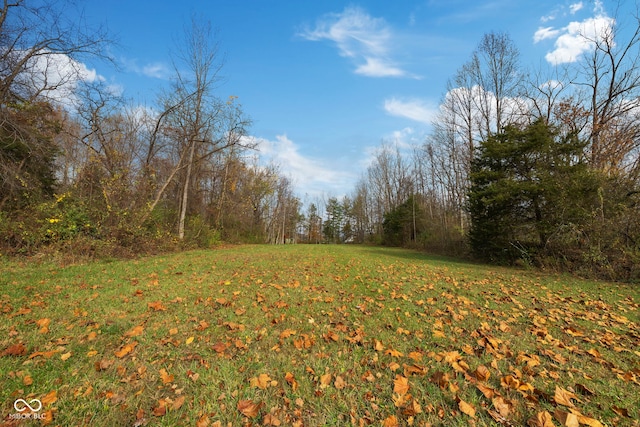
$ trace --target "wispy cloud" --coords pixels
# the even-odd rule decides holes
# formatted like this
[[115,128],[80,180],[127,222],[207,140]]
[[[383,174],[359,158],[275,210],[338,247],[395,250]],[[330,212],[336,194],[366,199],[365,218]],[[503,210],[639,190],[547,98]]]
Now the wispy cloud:
[[390,27],[383,18],[375,18],[359,7],[347,7],[343,12],[327,14],[320,18],[313,29],[307,28],[299,32],[300,36],[308,40],[315,41],[329,40],[335,43],[341,56],[351,58],[356,64],[355,73],[371,77],[400,77],[411,76],[391,59],[389,54],[393,39],[393,34]]
[[579,2],[572,4],[569,6],[569,10],[572,15],[583,9],[584,6],[583,2]]
[[396,98],[390,98],[385,100],[384,104],[384,108],[387,113],[394,116],[407,118],[424,124],[430,124],[433,118],[437,113],[437,107],[430,105],[424,101],[417,99],[404,100]]
[[263,138],[254,138],[253,141],[257,143],[261,158],[271,161],[280,167],[281,172],[293,179],[294,184],[301,194],[320,197],[327,193],[334,195],[345,195],[353,186],[357,179],[357,171],[346,171],[334,162],[325,161],[307,156],[301,153],[299,146],[285,135],[277,135],[275,141]]
[[[576,62],[582,55],[592,49],[595,41],[600,40],[608,35],[615,24],[615,19],[608,16],[605,11],[601,0],[596,0],[593,12],[595,16],[579,21],[573,21],[563,28],[557,29],[551,27],[539,28],[534,35],[534,43],[547,39],[555,39],[554,50],[548,52],[545,58],[549,63],[556,65],[566,63]],[[582,3],[576,3],[570,6],[570,12],[573,14],[583,8]]]
[[153,62],[142,65],[139,65],[136,59],[126,59],[120,59],[124,65],[125,69],[130,71],[147,77],[159,79],[164,80],[168,79],[171,75],[171,70],[169,66],[165,63],[161,62]]

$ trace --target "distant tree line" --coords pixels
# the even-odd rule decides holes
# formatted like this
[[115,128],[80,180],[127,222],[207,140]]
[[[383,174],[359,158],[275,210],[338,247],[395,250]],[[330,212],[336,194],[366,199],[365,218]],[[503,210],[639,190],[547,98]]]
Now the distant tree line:
[[80,256],[109,256],[196,246],[206,247],[224,240],[283,243],[295,235],[299,205],[290,181],[273,166],[263,166],[257,161],[255,147],[246,132],[250,124],[235,96],[220,96],[223,57],[218,50],[216,36],[208,24],[194,20],[186,26],[184,37],[173,58],[174,72],[170,87],[158,94],[156,103],[148,108],[132,105],[102,79],[90,74],[82,62],[88,58],[110,60],[105,54],[110,43],[107,32],[66,18],[70,4],[53,1],[36,2],[21,0],[0,5],[0,251],[5,254],[34,254],[48,251]]
[[384,143],[344,206],[354,230],[354,241],[410,246],[453,255],[470,255],[480,260],[508,264],[525,264],[571,271],[619,280],[640,280],[640,23],[635,16],[632,34],[624,40],[613,26],[590,41],[592,49],[577,63],[535,71],[521,68],[518,49],[506,33],[494,32],[485,34],[468,62],[462,65],[449,82],[431,133],[425,142],[410,149],[391,143]]

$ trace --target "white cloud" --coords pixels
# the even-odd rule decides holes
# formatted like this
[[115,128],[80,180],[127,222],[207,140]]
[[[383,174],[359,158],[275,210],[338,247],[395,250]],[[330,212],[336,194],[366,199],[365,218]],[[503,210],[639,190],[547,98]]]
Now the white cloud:
[[72,58],[65,54],[44,52],[28,60],[23,72],[17,80],[29,87],[39,95],[59,104],[70,106],[76,98],[75,92],[80,82],[102,82],[106,79],[97,73],[96,69],[89,69],[87,65]]
[[[534,42],[536,43],[543,40],[555,38],[554,50],[548,52],[545,58],[548,62],[554,65],[575,62],[585,53],[592,49],[595,41],[601,40],[611,34],[612,29],[615,24],[615,18],[608,17],[600,0],[595,0],[594,12],[594,16],[581,21],[573,21],[564,27],[556,30],[551,27],[539,28],[534,35]],[[582,2],[572,4],[569,8],[571,15],[584,8]]]
[[407,118],[425,124],[430,124],[433,118],[437,113],[437,107],[432,106],[421,100],[416,99],[406,100],[402,100],[395,98],[391,98],[386,100],[385,99],[384,108],[387,113],[394,116]]
[[121,60],[127,70],[144,76],[163,80],[167,80],[171,75],[171,69],[166,63],[162,62],[151,62],[141,66],[136,59],[121,58]]
[[397,67],[389,57],[393,40],[393,36],[390,28],[384,19],[372,17],[359,7],[348,7],[341,13],[331,13],[323,16],[316,24],[314,30],[306,29],[298,34],[308,40],[315,41],[327,40],[332,41],[337,45],[340,55],[354,60],[357,64],[356,73],[372,77],[402,77],[408,75],[405,71]]
[[354,73],[364,75],[370,77],[401,77],[407,75],[404,71],[399,68],[393,66],[383,61],[378,58],[366,58],[366,63],[361,65],[357,67]]
[[579,2],[577,3],[571,4],[569,7],[571,15],[572,14],[574,14],[581,10],[584,6],[583,2]]
[[345,195],[352,189],[357,179],[357,171],[348,171],[336,164],[335,158],[332,162],[306,156],[301,153],[298,146],[285,135],[278,135],[274,141],[263,138],[253,138],[253,142],[257,143],[260,152],[260,156],[272,161],[279,166],[282,173],[291,177],[300,194],[308,194],[312,196],[322,196],[327,193],[334,195]]
[[555,29],[552,27],[541,27],[535,32],[534,37],[534,43],[537,43],[543,40],[556,37],[560,34],[560,30]]

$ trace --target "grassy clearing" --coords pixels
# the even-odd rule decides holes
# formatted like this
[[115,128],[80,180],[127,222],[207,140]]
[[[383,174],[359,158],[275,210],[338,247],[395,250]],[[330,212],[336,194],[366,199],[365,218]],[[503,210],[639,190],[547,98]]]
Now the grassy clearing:
[[567,277],[460,263],[404,250],[350,246],[245,246],[215,251],[196,251],[126,262],[107,262],[61,268],[50,265],[27,266],[6,262],[0,265],[0,400],[5,425],[20,424],[11,419],[16,399],[41,400],[40,423],[67,426],[92,424],[98,426],[187,425],[210,426],[244,425],[435,425],[543,425],[547,416],[556,425],[637,425],[640,417],[640,290],[630,285],[583,281]]

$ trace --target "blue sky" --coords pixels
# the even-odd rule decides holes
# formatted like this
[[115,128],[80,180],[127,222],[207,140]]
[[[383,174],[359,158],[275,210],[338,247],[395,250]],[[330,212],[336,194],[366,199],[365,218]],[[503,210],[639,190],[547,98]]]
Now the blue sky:
[[[85,18],[91,23],[104,22],[120,43],[112,52],[120,66],[118,70],[101,63],[87,65],[134,102],[150,106],[171,75],[171,53],[193,14],[210,22],[218,31],[221,51],[227,55],[223,73],[227,81],[218,89],[221,97],[237,96],[245,112],[254,121],[249,133],[259,141],[263,158],[273,159],[293,181],[300,196],[342,195],[350,192],[361,173],[365,171],[374,150],[383,141],[405,144],[422,142],[430,129],[429,123],[445,90],[447,81],[470,56],[484,33],[492,31],[506,31],[519,47],[523,66],[557,65],[578,60],[586,47],[576,35],[590,25],[609,26],[615,11],[613,1],[483,0],[363,1],[359,2],[271,0],[89,0],[84,5]],[[621,16],[631,14],[632,4],[616,12]]]

